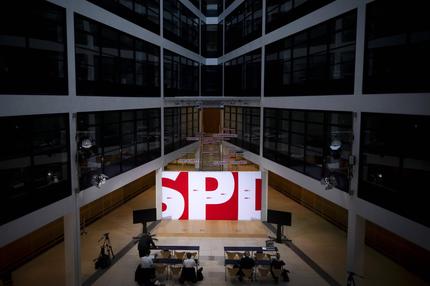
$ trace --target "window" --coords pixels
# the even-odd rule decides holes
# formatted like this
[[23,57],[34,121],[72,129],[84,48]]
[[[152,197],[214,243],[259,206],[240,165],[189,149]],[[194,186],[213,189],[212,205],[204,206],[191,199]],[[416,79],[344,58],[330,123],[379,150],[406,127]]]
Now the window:
[[366,12],[366,38],[363,89],[364,93],[391,93],[414,92],[430,92],[430,72],[429,68],[430,64],[430,24],[428,20],[426,1],[413,1],[404,6],[404,3],[378,0],[368,4]]
[[[77,133],[78,137],[79,159],[80,188],[85,189],[93,185],[94,176],[104,174],[109,177],[113,177],[154,159],[161,155],[160,134],[160,109],[145,109],[143,110],[109,111],[103,112],[92,112],[78,113],[78,128]],[[88,147],[83,147],[83,142],[92,142]]]
[[193,143],[193,141],[188,141],[186,137],[194,137],[197,133],[199,120],[198,115],[197,107],[180,107],[176,108],[164,108],[164,146],[165,154],[172,152],[181,148],[189,144]]
[[[336,180],[336,188],[347,191],[349,187],[348,168],[348,161],[352,148],[352,113],[343,112],[297,110],[264,108],[264,127],[265,133],[263,143],[263,156],[266,158],[318,180],[327,177],[333,176]],[[335,144],[332,142],[337,142],[336,146],[333,150],[329,147]]]
[[248,97],[252,96],[259,97],[261,93],[261,50],[259,49],[229,61],[225,63],[225,75],[224,79],[225,83],[225,96],[232,96],[236,97],[239,96]]
[[185,96],[199,96],[199,63],[187,58],[174,53],[164,49],[164,92],[166,97]]
[[260,138],[260,108],[248,107],[244,107],[224,106],[224,127],[231,129],[229,132],[235,134],[237,134],[237,138],[231,138],[231,143],[250,151],[256,154],[259,154]]
[[222,24],[214,25],[210,25],[202,24],[202,51],[201,51],[203,56],[209,58],[216,58],[221,56],[222,54],[223,27]]
[[45,1],[33,1],[3,1],[0,5],[0,94],[32,94],[55,95],[64,95],[68,94],[66,47],[66,38],[65,9]]
[[349,94],[353,93],[355,57],[355,44],[356,12],[353,11],[271,44],[266,47],[266,57],[265,96],[325,95],[336,94]]
[[210,66],[202,65],[201,67],[202,83],[202,96],[222,96],[222,65],[214,66]]
[[124,1],[112,0],[88,0],[91,2],[134,23],[138,25],[155,33],[159,34],[160,28],[160,15],[159,11],[160,5],[159,0],[128,0]]
[[164,0],[163,5],[164,10],[163,17],[164,37],[176,43],[197,53],[199,53],[199,30],[200,22],[198,17],[187,8],[178,0]]
[[106,96],[138,96],[153,97],[160,96],[160,54],[159,47],[116,30],[76,14],[75,19],[75,37],[77,89],[77,95]]
[[69,137],[68,114],[54,114],[47,115],[4,117],[0,118],[0,128],[7,136],[7,140],[1,140],[0,153],[0,178],[2,182],[2,189],[0,203],[0,225],[17,218],[71,195],[69,175]]
[[266,33],[270,32],[295,20],[310,13],[320,8],[329,3],[333,2],[335,0],[303,0],[299,1],[295,0],[268,0],[266,4]]
[[234,11],[225,18],[225,51],[229,52],[261,36],[262,32],[262,0],[245,0],[242,4],[237,7]]
[[424,135],[430,133],[430,116],[421,116],[386,114],[364,113],[362,117],[359,185],[358,196],[363,199],[420,223],[426,226],[430,226],[430,220],[427,215],[428,209],[427,191],[425,187],[430,174],[430,139]]

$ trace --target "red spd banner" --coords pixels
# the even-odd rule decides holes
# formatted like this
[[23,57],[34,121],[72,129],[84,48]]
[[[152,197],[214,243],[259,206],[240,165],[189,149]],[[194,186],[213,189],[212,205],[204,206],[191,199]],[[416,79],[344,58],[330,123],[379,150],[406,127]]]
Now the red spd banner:
[[261,199],[262,193],[261,172],[174,172],[168,171],[162,173],[162,218],[166,219],[183,220],[242,220],[261,219]]

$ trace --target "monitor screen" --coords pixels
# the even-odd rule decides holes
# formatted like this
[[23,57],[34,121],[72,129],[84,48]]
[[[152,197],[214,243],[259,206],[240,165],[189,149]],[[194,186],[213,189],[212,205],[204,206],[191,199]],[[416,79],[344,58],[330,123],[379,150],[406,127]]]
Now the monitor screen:
[[147,209],[133,210],[133,224],[136,224],[149,221],[155,221],[156,219],[156,208],[150,208],[152,209]]
[[284,225],[291,226],[291,213],[289,212],[280,211],[268,209],[267,216],[267,222],[270,223]]

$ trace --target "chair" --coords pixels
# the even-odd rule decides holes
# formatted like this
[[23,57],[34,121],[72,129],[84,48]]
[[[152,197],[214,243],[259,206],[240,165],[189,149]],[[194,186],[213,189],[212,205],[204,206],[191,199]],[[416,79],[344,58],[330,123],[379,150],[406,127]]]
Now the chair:
[[195,252],[190,252],[191,256],[193,259],[197,259],[198,258],[197,255],[199,253]]
[[254,272],[252,268],[250,269],[242,269],[242,271],[244,275],[245,278],[247,278],[252,281],[253,279],[253,274]]
[[257,271],[260,277],[266,278],[270,272],[270,268],[266,267],[259,267],[258,266]]
[[170,268],[172,279],[177,279],[179,278],[181,274],[182,266],[178,265],[173,265],[171,266],[170,267]]
[[226,252],[227,258],[228,259],[232,260],[233,259],[237,259],[236,256],[236,252]]
[[239,268],[237,267],[233,267],[227,266],[226,269],[227,267],[227,272],[229,277],[232,278],[237,278],[237,274],[239,270]]
[[175,251],[174,253],[176,258],[179,259],[184,259],[185,253],[185,251]]
[[154,264],[155,269],[156,277],[159,277],[165,274],[167,269],[167,265],[163,264]]
[[161,250],[159,254],[159,258],[170,258],[172,255],[171,251],[167,250]]
[[266,254],[261,252],[257,252],[255,255],[255,259],[258,260],[268,260],[268,258]]
[[243,258],[244,254],[243,252],[236,252],[237,257],[238,255],[238,259],[239,259]]

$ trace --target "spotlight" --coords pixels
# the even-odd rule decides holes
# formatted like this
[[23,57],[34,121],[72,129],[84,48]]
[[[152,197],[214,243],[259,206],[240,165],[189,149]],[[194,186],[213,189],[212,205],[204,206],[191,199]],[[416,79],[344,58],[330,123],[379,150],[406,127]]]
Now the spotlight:
[[84,138],[81,143],[81,147],[85,149],[88,149],[92,147],[93,145],[93,143],[90,138]]
[[98,174],[100,175],[94,175],[92,181],[93,185],[97,187],[97,188],[101,188],[101,185],[103,185],[109,177],[103,174]]

